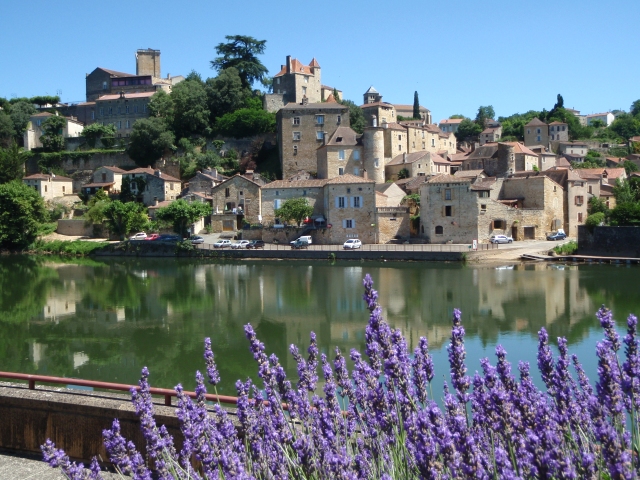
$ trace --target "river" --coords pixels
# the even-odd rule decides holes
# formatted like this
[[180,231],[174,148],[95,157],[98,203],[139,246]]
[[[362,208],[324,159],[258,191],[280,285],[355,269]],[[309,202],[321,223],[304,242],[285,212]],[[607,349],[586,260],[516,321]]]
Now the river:
[[196,369],[203,369],[203,338],[211,337],[222,380],[217,393],[235,395],[235,380],[251,377],[257,380],[257,368],[244,337],[243,324],[252,324],[269,353],[276,353],[290,376],[296,376],[296,366],[288,352],[291,343],[306,351],[310,332],[316,332],[320,350],[332,359],[336,346],[348,353],[353,348],[364,351],[364,330],[368,317],[362,298],[362,279],[366,273],[372,274],[387,321],[401,329],[413,349],[421,335],[428,338],[436,367],[436,383],[440,385],[448,372],[446,347],[450,333],[450,320],[453,308],[461,308],[466,332],[469,374],[478,369],[481,356],[493,357],[496,344],[503,344],[516,371],[517,361],[529,361],[535,371],[537,332],[543,325],[553,338],[567,336],[571,353],[577,353],[592,379],[596,375],[595,344],[603,337],[594,313],[602,303],[612,308],[622,333],[628,313],[640,313],[640,271],[637,266],[590,265],[568,266],[540,263],[510,267],[468,266],[451,263],[381,263],[365,262],[237,261],[170,259],[65,260],[54,257],[0,256],[0,370],[136,384],[142,366],[149,366],[151,385],[170,388],[180,383],[191,390]]

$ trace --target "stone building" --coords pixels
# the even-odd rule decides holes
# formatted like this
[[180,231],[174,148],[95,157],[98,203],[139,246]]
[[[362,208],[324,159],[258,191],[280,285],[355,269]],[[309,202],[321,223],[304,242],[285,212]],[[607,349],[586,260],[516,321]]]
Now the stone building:
[[483,130],[480,135],[479,140],[480,145],[484,145],[487,143],[491,143],[498,142],[501,137],[502,133],[502,126],[494,126],[492,127],[488,127]]
[[232,177],[218,184],[211,189],[209,196],[212,202],[212,229],[216,232],[241,229],[244,222],[251,224],[257,224],[262,223],[262,198],[261,185],[239,174]]
[[301,170],[318,173],[318,164],[317,149],[324,144],[324,135],[333,135],[337,128],[343,125],[349,125],[349,108],[340,104],[327,102],[326,103],[290,104],[279,110],[276,116],[278,144],[283,177],[286,178]]
[[184,80],[183,76],[172,76],[168,74],[166,78],[161,78],[160,59],[160,50],[144,49],[136,51],[136,74],[132,74],[98,67],[86,76],[86,102],[93,102],[103,95],[116,94],[122,92],[130,93],[153,92],[161,89],[169,93],[174,85]]
[[176,200],[181,191],[181,181],[178,179],[163,173],[159,170],[148,167],[146,168],[139,168],[122,173],[122,183],[128,182],[132,193],[146,206],[150,206],[155,205],[159,202],[170,201]]
[[540,120],[536,117],[524,126],[524,145],[527,146],[538,145],[549,146],[549,138],[548,125]]
[[69,178],[52,174],[35,174],[23,178],[23,182],[28,186],[33,188],[46,200],[51,200],[55,198],[73,194],[73,180]]
[[317,150],[317,177],[323,179],[329,179],[347,173],[357,176],[363,176],[364,172],[362,141],[355,132],[349,126],[340,126],[330,135],[325,136],[325,142]]
[[377,243],[376,198],[375,181],[346,174],[326,181],[324,189],[325,215],[327,226],[331,225],[323,239],[324,243],[341,244],[351,238],[358,238],[364,243]]
[[568,141],[564,142],[560,142],[558,146],[558,153],[566,157],[571,161],[583,161],[587,154],[589,149],[589,147],[587,143],[583,141]]
[[466,159],[461,162],[460,170],[484,170],[488,176],[506,176],[513,173],[521,171],[532,171],[534,166],[538,167],[538,155],[520,143],[516,142],[499,142],[486,144],[475,149]]
[[229,179],[229,177],[219,174],[215,168],[214,169],[196,172],[196,175],[188,181],[188,193],[200,193],[210,197],[214,188],[224,181]]
[[562,187],[547,176],[538,176],[531,178],[488,179],[473,183],[471,178],[464,178],[447,175],[433,177],[421,187],[421,219],[420,234],[431,243],[459,243],[468,244],[475,240],[486,243],[492,235],[501,234],[512,236],[514,240],[531,239],[544,239],[547,233],[564,225],[565,209],[565,195]]
[[[396,114],[405,118],[413,118],[413,105],[399,104],[394,104]],[[425,123],[430,124],[432,123],[432,118],[431,111],[425,107],[419,106],[420,117]]]
[[549,130],[548,134],[551,142],[556,142],[567,141],[569,140],[568,129],[568,125],[565,123],[557,121],[549,123]]
[[266,226],[281,225],[285,222],[275,216],[275,211],[287,200],[297,198],[305,198],[313,209],[311,218],[314,220],[320,218],[324,219],[325,208],[324,195],[324,189],[327,179],[309,179],[305,180],[278,180],[267,184],[262,187],[262,223]]
[[397,121],[395,108],[392,104],[382,101],[382,96],[372,85],[363,95],[364,102],[360,107],[363,111],[366,125],[372,125],[373,118],[375,118],[378,125],[382,125],[384,123],[393,123]]
[[94,195],[99,190],[103,190],[108,194],[116,194],[120,193],[122,184],[122,176],[128,172],[120,168],[112,166],[103,166],[95,170],[92,177],[92,182],[82,186],[82,191],[89,196]]
[[286,64],[281,66],[280,72],[273,77],[273,93],[283,95],[283,104],[293,103],[297,104],[302,103],[304,98],[309,103],[319,103],[326,99],[322,97],[321,67],[314,57],[309,65],[305,65],[296,59],[292,59],[291,56],[286,56]]
[[131,93],[123,93],[106,95],[100,96],[96,101],[96,120],[104,125],[113,124],[116,128],[116,135],[119,137],[129,137],[135,122],[140,119],[149,117],[148,103],[155,92]]
[[406,154],[398,155],[388,163],[385,168],[386,176],[387,180],[396,181],[400,172],[406,168],[409,177],[426,176],[445,174],[450,174],[450,162],[435,153],[422,151]]
[[456,133],[460,124],[465,119],[444,119],[439,122],[438,126],[441,130],[446,133]]
[[[55,115],[49,112],[42,112],[31,116],[26,130],[23,135],[25,150],[31,150],[34,148],[42,148],[43,145],[40,139],[44,132],[42,126],[48,118],[49,118]],[[73,138],[81,136],[84,127],[85,126],[74,117],[64,117],[66,122],[61,133],[64,138]]]

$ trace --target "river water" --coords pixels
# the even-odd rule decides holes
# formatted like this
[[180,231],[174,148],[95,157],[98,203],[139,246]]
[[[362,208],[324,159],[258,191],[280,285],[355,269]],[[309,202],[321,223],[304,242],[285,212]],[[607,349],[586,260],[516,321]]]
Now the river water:
[[166,259],[64,260],[53,257],[0,256],[0,370],[136,384],[142,366],[149,366],[152,386],[173,388],[178,382],[192,390],[195,370],[203,368],[203,338],[211,337],[222,380],[217,392],[235,396],[235,380],[256,377],[257,367],[249,351],[242,325],[252,324],[269,353],[275,353],[293,378],[297,368],[288,352],[291,343],[306,351],[310,332],[316,332],[320,350],[332,358],[336,346],[346,353],[354,348],[364,352],[364,330],[368,317],[362,298],[362,279],[366,273],[372,274],[387,321],[401,329],[413,349],[421,336],[427,336],[436,364],[436,385],[448,375],[447,348],[453,307],[462,309],[470,374],[479,368],[480,357],[493,357],[496,344],[503,344],[515,369],[518,361],[528,361],[536,371],[537,332],[543,325],[554,339],[563,335],[569,340],[570,352],[578,354],[592,379],[596,371],[595,344],[603,337],[594,313],[603,302],[612,309],[622,333],[628,313],[640,313],[640,271],[637,266],[584,265],[566,266],[540,263],[510,267],[467,266],[447,263],[389,263],[270,261],[264,262]]

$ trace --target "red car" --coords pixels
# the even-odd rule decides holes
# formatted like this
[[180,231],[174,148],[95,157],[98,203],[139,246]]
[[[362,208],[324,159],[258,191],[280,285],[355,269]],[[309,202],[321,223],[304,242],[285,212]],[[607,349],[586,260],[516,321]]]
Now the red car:
[[151,241],[156,240],[160,237],[160,235],[156,233],[149,235],[145,240]]

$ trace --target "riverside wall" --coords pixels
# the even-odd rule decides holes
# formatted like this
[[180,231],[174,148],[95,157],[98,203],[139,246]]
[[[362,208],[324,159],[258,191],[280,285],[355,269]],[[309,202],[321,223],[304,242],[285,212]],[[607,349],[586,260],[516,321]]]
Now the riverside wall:
[[578,254],[585,255],[592,255],[608,257],[629,257],[640,258],[640,227],[624,226],[626,227],[611,227],[607,226],[597,227],[590,229],[586,226],[582,225],[578,227]]

